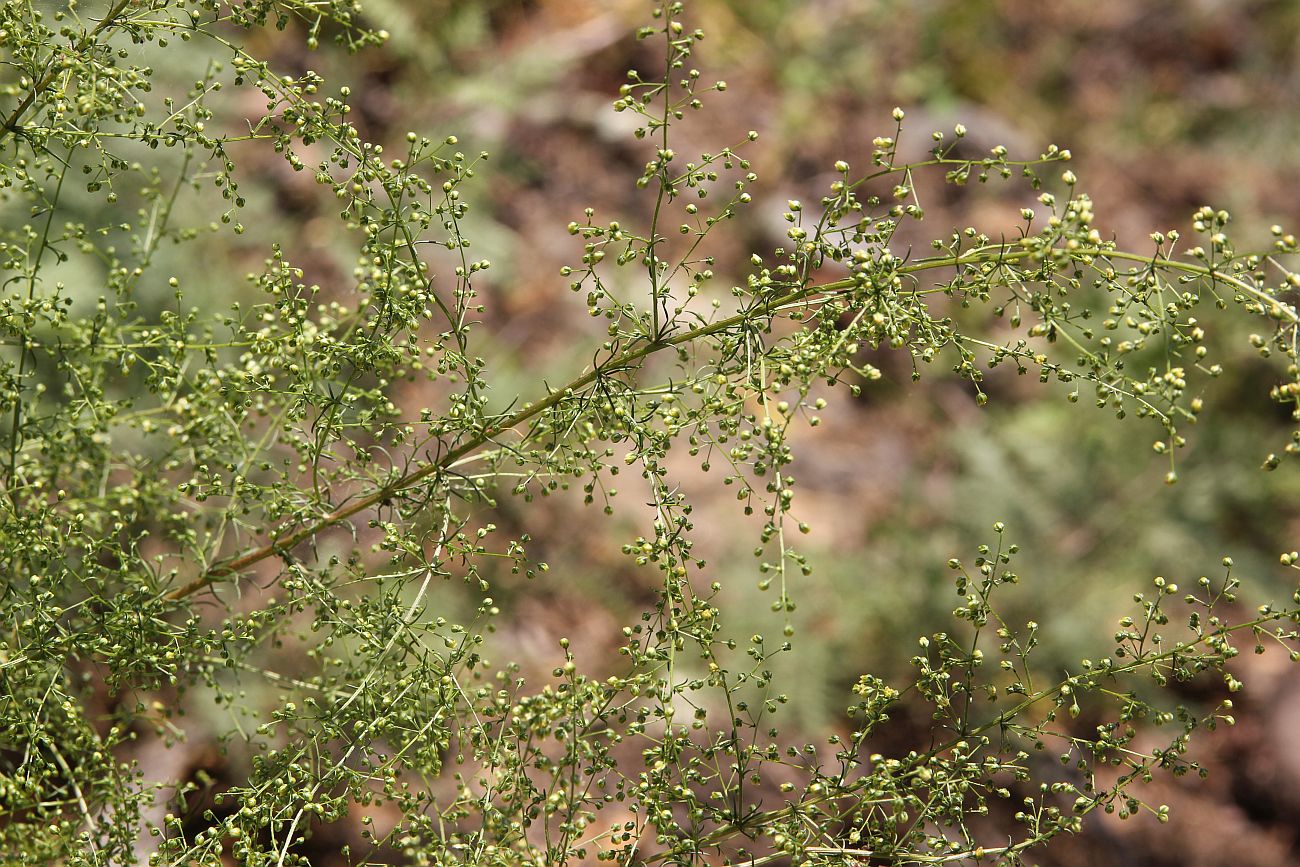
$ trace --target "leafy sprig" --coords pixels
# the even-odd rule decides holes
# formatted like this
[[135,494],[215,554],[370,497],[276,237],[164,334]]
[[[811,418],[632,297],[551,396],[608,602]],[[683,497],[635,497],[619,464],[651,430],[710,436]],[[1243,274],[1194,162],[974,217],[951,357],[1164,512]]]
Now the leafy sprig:
[[[754,253],[746,278],[720,291],[709,243],[752,203],[758,177],[742,143],[690,157],[677,153],[674,129],[726,88],[688,65],[701,39],[680,2],[659,4],[640,38],[662,40],[663,72],[630,74],[614,108],[637,115],[649,217],[571,221],[580,259],[560,274],[605,329],[568,383],[501,400],[494,395],[479,287],[492,263],[469,254],[467,190],[486,155],[466,156],[455,137],[408,133],[395,158],[352,123],[351,91],[312,71],[280,75],[244,32],[296,24],[310,48],[329,30],[350,49],[384,42],[350,3],[121,2],[96,15],[7,4],[0,13],[13,104],[0,131],[1,267],[11,290],[0,302],[0,412],[4,412],[0,562],[9,578],[0,601],[0,851],[65,863],[306,863],[297,849],[314,828],[385,805],[399,817],[383,829],[364,819],[366,852],[417,863],[740,862],[1012,863],[1098,811],[1168,813],[1141,800],[1140,785],[1156,772],[1191,773],[1190,735],[1231,721],[1229,701],[1200,716],[1163,698],[1170,684],[1215,673],[1234,692],[1238,635],[1296,652],[1296,605],[1239,616],[1236,577],[1199,581],[1176,616],[1178,586],[1161,578],[1115,635],[1114,649],[1048,686],[1030,662],[1041,628],[1014,625],[993,602],[1017,580],[1001,524],[970,568],[952,560],[959,599],[952,630],[923,638],[907,684],[864,673],[830,750],[793,742],[774,725],[789,700],[772,671],[775,656],[800,653],[790,613],[814,563],[801,551],[791,425],[817,426],[836,388],[857,393],[881,377],[865,350],[905,351],[916,377],[939,364],[966,380],[982,405],[988,371],[1005,365],[1154,426],[1171,465],[1221,368],[1210,356],[1206,330],[1226,315],[1259,322],[1251,346],[1283,367],[1271,398],[1300,410],[1293,237],[1277,227],[1270,250],[1242,254],[1227,236],[1228,213],[1204,206],[1192,218],[1199,244],[1182,251],[1177,232],[1154,233],[1149,251],[1126,251],[1105,235],[1088,199],[1059,147],[1022,160],[1000,147],[973,159],[936,131],[928,159],[900,161],[901,109],[862,173],[841,160],[819,204],[787,203],[783,247]],[[623,484],[645,505],[644,524],[621,548],[633,567],[653,571],[654,597],[621,634],[615,659],[581,660],[567,640],[545,685],[489,658],[503,570],[533,578],[551,571],[527,553],[532,539],[493,520],[509,497],[527,505],[573,486],[611,512]],[[346,293],[312,284],[284,244],[264,243],[265,264],[244,281],[257,299],[216,312],[187,295],[190,274],[167,272],[170,248],[242,226],[241,152],[265,147],[332,196],[356,254]],[[758,517],[754,567],[783,635],[732,635],[714,568],[695,552],[695,513],[674,460],[682,451],[732,491],[743,513]],[[117,756],[145,737],[170,745],[184,736],[187,702],[229,713],[224,742],[246,751],[248,771],[198,810],[198,781],[147,780]],[[921,254],[902,245],[900,225],[923,219],[926,174],[954,184],[1008,180],[1038,195],[1013,239],[959,228]],[[894,756],[872,750],[902,700],[930,708],[929,742]],[[141,44],[201,61],[201,79],[179,85],[127,50]],[[477,600],[458,615],[434,613],[433,587],[461,580]],[[438,400],[414,410],[396,386],[419,380]],[[211,225],[184,225],[195,201],[218,205]],[[242,116],[231,92],[256,93],[262,114]],[[276,696],[264,714],[246,700],[258,688]],[[1166,746],[1151,746],[1145,725],[1174,731]]]

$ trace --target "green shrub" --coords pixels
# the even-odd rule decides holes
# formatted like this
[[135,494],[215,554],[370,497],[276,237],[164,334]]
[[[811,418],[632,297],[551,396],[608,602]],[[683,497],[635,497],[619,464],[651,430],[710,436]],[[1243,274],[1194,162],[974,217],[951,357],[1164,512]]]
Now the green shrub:
[[[1272,397],[1300,419],[1293,237],[1278,227],[1268,249],[1242,253],[1227,236],[1228,213],[1207,206],[1194,213],[1190,240],[1157,232],[1145,252],[1117,248],[1055,145],[1030,160],[960,148],[965,129],[933,133],[931,157],[901,161],[902,110],[863,168],[840,161],[820,203],[788,203],[784,247],[756,252],[743,285],[718,285],[709,246],[750,203],[757,176],[741,140],[703,154],[676,153],[677,131],[727,88],[691,67],[699,33],[678,2],[659,7],[639,34],[659,57],[657,72],[630,72],[613,109],[635,117],[645,215],[569,222],[576,261],[561,274],[597,325],[575,334],[590,361],[561,386],[538,379],[519,393],[494,374],[484,259],[475,258],[466,221],[481,155],[459,151],[457,138],[413,131],[399,144],[371,141],[351,119],[350,91],[310,71],[285,76],[267,60],[278,29],[373,52],[387,39],[348,2],[121,0],[104,9],[7,3],[0,10],[5,76],[0,394],[0,557],[6,578],[0,605],[0,854],[11,863],[300,864],[304,840],[348,819],[364,832],[339,845],[345,862],[552,864],[591,858],[628,863],[1012,863],[1100,811],[1168,817],[1168,808],[1143,802],[1140,784],[1157,772],[1197,773],[1190,736],[1233,720],[1227,697],[1198,710],[1177,706],[1171,684],[1209,678],[1240,689],[1227,665],[1242,646],[1295,651],[1297,608],[1242,605],[1231,560],[1185,587],[1157,577],[1091,659],[1049,683],[1031,662],[1041,629],[999,613],[1021,567],[1001,522],[972,556],[949,561],[959,601],[950,627],[898,652],[915,670],[907,683],[863,673],[842,700],[848,713],[817,745],[798,743],[777,729],[786,697],[773,660],[815,652],[817,637],[795,633],[792,613],[815,564],[800,552],[792,432],[817,425],[834,395],[873,389],[881,349],[961,377],[983,405],[987,372],[1000,366],[1039,378],[1047,392],[1146,425],[1170,470],[1219,367],[1205,334],[1223,320],[1254,322],[1250,344],[1274,367]],[[654,597],[618,637],[617,657],[582,659],[565,640],[548,681],[487,658],[500,611],[525,583],[564,581],[530,555],[526,516],[571,493],[610,513],[619,502],[642,527],[621,553],[656,577]],[[257,238],[265,263],[245,280],[199,261],[214,234],[244,232],[241,166],[270,152],[332,196],[353,250],[349,286],[312,283],[290,245]],[[716,569],[696,554],[693,508],[682,481],[715,478],[757,524],[753,563],[779,635],[734,633]],[[1037,198],[1009,241],[969,228],[939,233],[929,250],[908,249],[927,174],[952,183],[1017,183]],[[139,757],[142,742],[166,748],[215,723],[244,776],[216,784],[201,772],[155,777]],[[876,749],[904,697],[929,708],[925,742],[901,751]],[[473,593],[463,611],[437,588],[455,581]],[[1300,451],[1300,430],[1275,452]]]

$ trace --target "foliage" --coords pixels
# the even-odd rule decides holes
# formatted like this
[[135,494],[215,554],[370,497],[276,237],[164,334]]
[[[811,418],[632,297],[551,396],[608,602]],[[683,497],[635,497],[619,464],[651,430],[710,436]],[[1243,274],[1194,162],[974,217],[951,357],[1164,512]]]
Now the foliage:
[[[1205,336],[1219,321],[1252,321],[1251,345],[1276,366],[1272,398],[1300,417],[1294,237],[1277,227],[1269,250],[1241,253],[1227,235],[1228,212],[1205,206],[1193,214],[1191,247],[1176,232],[1154,233],[1148,251],[1121,250],[1105,236],[1060,147],[1020,160],[1003,148],[968,156],[964,128],[933,133],[929,158],[901,160],[902,110],[862,171],[841,160],[820,203],[788,202],[786,245],[755,253],[744,285],[717,287],[709,245],[751,201],[758,178],[741,142],[690,157],[675,151],[679,130],[727,88],[690,65],[701,34],[678,3],[662,4],[636,36],[655,48],[656,72],[630,72],[613,109],[635,117],[645,215],[571,221],[577,260],[561,274],[600,327],[586,367],[565,384],[502,394],[484,334],[486,259],[475,259],[466,228],[473,177],[487,155],[457,151],[457,137],[410,132],[395,156],[353,123],[349,91],[308,70],[286,76],[253,49],[268,25],[363,52],[387,41],[352,3],[120,0],[101,10],[8,3],[0,9],[0,40],[8,59],[0,184],[4,205],[2,338],[4,624],[0,642],[0,852],[15,862],[82,863],[307,863],[302,841],[351,816],[368,828],[346,858],[444,864],[564,863],[590,856],[620,862],[1011,863],[1097,812],[1169,814],[1143,801],[1140,784],[1157,772],[1198,772],[1187,751],[1192,733],[1232,721],[1228,698],[1200,710],[1174,706],[1168,685],[1212,676],[1238,690],[1228,665],[1241,646],[1296,648],[1296,607],[1244,609],[1231,563],[1185,588],[1159,577],[1092,660],[1048,684],[1030,666],[1040,627],[1000,615],[1018,550],[1001,523],[973,558],[949,560],[960,601],[949,629],[921,639],[906,684],[863,673],[853,687],[846,722],[819,745],[792,743],[775,725],[787,700],[772,672],[775,657],[802,653],[791,616],[814,565],[797,547],[793,431],[818,426],[832,396],[873,388],[872,351],[904,352],[915,373],[947,366],[985,402],[984,377],[999,366],[1037,377],[1050,391],[1149,427],[1176,483],[1175,457],[1203,408],[1202,389],[1221,372]],[[529,536],[496,520],[511,498],[526,513],[571,490],[606,513],[622,502],[643,528],[621,552],[658,578],[658,593],[623,631],[618,659],[581,659],[566,640],[547,684],[485,656],[504,597],[526,580],[563,580],[528,554]],[[332,195],[356,253],[348,287],[311,283],[289,249],[265,239],[265,265],[246,279],[261,300],[224,306],[186,294],[207,232],[242,232],[241,162],[269,149]],[[722,483],[758,525],[754,563],[781,636],[731,632],[716,568],[697,556],[684,457]],[[152,779],[123,757],[132,741],[177,742],[194,702],[230,710],[223,745],[248,755],[247,773],[196,811],[202,779]],[[968,227],[941,234],[927,251],[907,248],[928,173],[951,183],[1022,183],[1037,196],[1009,241]],[[929,705],[929,741],[895,753],[875,749],[904,693]],[[478,595],[471,611],[438,614],[436,586],[459,581]],[[157,72],[162,60],[199,73],[179,90]],[[256,683],[278,694],[268,714],[247,698]],[[1300,451],[1299,430],[1276,453]]]

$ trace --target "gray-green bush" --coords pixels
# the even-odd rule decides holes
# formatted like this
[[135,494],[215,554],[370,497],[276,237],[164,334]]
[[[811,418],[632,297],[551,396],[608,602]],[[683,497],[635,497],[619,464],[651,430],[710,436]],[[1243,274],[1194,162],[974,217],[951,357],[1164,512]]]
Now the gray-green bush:
[[[1187,588],[1158,577],[1092,658],[1050,683],[1030,663],[1040,628],[1001,618],[997,603],[1018,580],[1017,549],[1000,523],[971,557],[949,561],[958,595],[951,628],[898,651],[916,671],[904,684],[864,672],[845,700],[848,723],[814,746],[779,733],[783,691],[769,660],[802,649],[789,617],[814,565],[795,545],[801,534],[789,432],[881,377],[867,350],[906,352],[917,375],[936,366],[956,372],[983,403],[985,373],[998,366],[1037,376],[1047,391],[1147,425],[1175,483],[1175,457],[1202,409],[1201,386],[1220,373],[1205,332],[1229,317],[1258,323],[1250,342],[1277,372],[1271,398],[1300,414],[1293,237],[1279,227],[1266,248],[1243,253],[1227,235],[1228,213],[1206,206],[1192,215],[1191,240],[1156,232],[1146,250],[1121,250],[1107,236],[1059,147],[1023,160],[998,147],[978,158],[957,147],[966,131],[933,132],[930,158],[900,161],[901,109],[863,167],[840,161],[821,202],[787,204],[788,244],[755,253],[744,285],[717,285],[708,246],[750,202],[757,175],[740,140],[701,155],[675,152],[675,132],[727,88],[691,65],[698,32],[680,2],[657,6],[637,36],[655,47],[657,67],[630,73],[612,108],[636,116],[645,218],[595,215],[568,224],[576,261],[560,275],[601,328],[569,382],[502,394],[483,327],[485,270],[466,233],[467,202],[480,161],[442,131],[412,130],[400,147],[369,141],[351,121],[350,90],[309,71],[286,76],[257,51],[281,38],[334,39],[356,51],[380,51],[385,38],[351,2],[120,0],[114,3],[0,6],[3,78],[0,411],[4,591],[0,601],[0,854],[12,863],[307,864],[303,841],[348,817],[366,830],[343,847],[345,862],[556,864],[591,858],[628,863],[1012,863],[1100,811],[1169,813],[1142,800],[1141,781],[1200,770],[1186,752],[1193,733],[1232,721],[1229,699],[1192,711],[1170,698],[1169,683],[1212,676],[1236,691],[1229,664],[1241,646],[1296,652],[1297,607],[1243,606],[1229,559]],[[622,553],[657,577],[657,597],[622,633],[617,659],[580,659],[568,645],[547,683],[485,658],[502,585],[563,580],[527,554],[530,538],[494,524],[498,504],[515,498],[524,512],[571,490],[608,513],[621,501],[643,527]],[[242,231],[240,165],[269,150],[332,195],[356,252],[350,285],[315,285],[295,263],[295,250],[259,237],[266,263],[240,287],[261,300],[229,304],[188,294],[207,234]],[[715,571],[697,555],[681,456],[716,478],[759,523],[754,566],[778,635],[733,635]],[[899,227],[925,217],[917,185],[927,173],[953,183],[1017,183],[1037,198],[1010,240],[970,228],[938,233],[930,250],[904,248]],[[216,786],[211,807],[195,808],[204,780],[150,777],[132,744],[175,745],[194,706],[230,711],[222,746],[248,756],[245,776]],[[873,747],[905,693],[931,709],[928,743],[883,755]],[[478,601],[454,619],[430,599],[443,582],[462,582]],[[1300,432],[1259,454],[1270,470],[1300,448]],[[267,714],[246,693],[261,686],[278,696]]]

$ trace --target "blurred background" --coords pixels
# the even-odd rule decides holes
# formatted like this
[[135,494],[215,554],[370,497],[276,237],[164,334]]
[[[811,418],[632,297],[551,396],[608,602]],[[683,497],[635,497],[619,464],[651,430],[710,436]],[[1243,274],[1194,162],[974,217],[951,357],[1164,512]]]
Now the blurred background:
[[[834,161],[869,166],[872,137],[894,133],[893,106],[907,110],[901,153],[923,157],[933,132],[964,123],[972,155],[1004,143],[1014,156],[1037,156],[1050,142],[1072,150],[1081,189],[1093,195],[1101,232],[1142,250],[1151,231],[1181,228],[1202,203],[1232,211],[1239,248],[1266,247],[1271,223],[1300,228],[1300,2],[1270,0],[707,0],[687,7],[708,36],[692,61],[729,90],[709,98],[707,122],[684,124],[674,147],[685,156],[737,144],[751,128],[756,205],[711,243],[719,286],[743,279],[749,255],[782,245],[786,199],[818,200],[834,177]],[[816,570],[793,585],[796,652],[781,658],[786,736],[800,743],[843,728],[850,685],[865,671],[902,682],[918,635],[949,626],[956,598],[945,562],[989,540],[998,519],[1021,548],[1022,587],[1007,602],[1011,619],[1041,621],[1046,644],[1037,660],[1049,677],[1109,650],[1116,621],[1157,574],[1188,584],[1232,555],[1250,604],[1291,594],[1277,556],[1300,539],[1300,477],[1290,465],[1269,474],[1259,464],[1288,440],[1292,421],[1266,397],[1275,373],[1248,345],[1245,328],[1211,336],[1230,373],[1205,394],[1207,409],[1180,458],[1178,486],[1160,484],[1169,462],[1150,450],[1158,429],[1064,401],[1059,392],[999,371],[989,381],[990,404],[980,409],[969,386],[935,368],[913,385],[909,358],[883,353],[872,360],[886,375],[856,399],[837,393],[820,427],[797,435],[797,517],[814,527],[802,546]],[[350,57],[322,38],[319,51],[272,31],[255,35],[252,49],[285,75],[312,69],[353,90],[354,120],[371,141],[398,143],[409,129],[435,139],[454,133],[462,150],[492,154],[465,191],[474,256],[494,261],[480,287],[486,306],[480,336],[498,397],[531,396],[539,374],[559,382],[586,364],[599,334],[558,270],[582,255],[564,225],[592,206],[599,221],[644,219],[653,200],[633,186],[648,153],[631,135],[632,119],[609,108],[629,68],[655,69],[658,49],[631,38],[651,7],[640,0],[365,0],[368,20],[393,34],[387,46]],[[1098,819],[1032,861],[1059,865],[1300,865],[1300,677],[1275,653],[1241,660],[1237,726],[1196,741],[1193,755],[1210,769],[1208,781],[1159,779],[1146,799],[1173,806],[1173,821]],[[538,509],[504,501],[497,523],[534,536],[528,552],[552,565],[549,578],[494,587],[504,611],[492,653],[546,670],[566,635],[587,665],[614,645],[653,592],[654,573],[632,570],[618,546],[639,531],[634,513],[604,518],[576,498],[556,497]],[[308,172],[295,173],[276,155],[249,150],[241,169],[247,234],[206,237],[204,256],[234,265],[191,278],[195,292],[228,301],[277,237],[310,281],[347,287],[356,252]],[[693,477],[683,461],[683,481],[695,498],[701,550],[718,567],[733,633],[778,632],[783,623],[756,588],[755,530],[721,487]],[[920,189],[928,218],[907,235],[919,245],[970,224],[994,235],[1012,225],[1033,194],[1017,181],[958,189],[932,183]],[[218,789],[232,759],[195,735],[205,726],[198,705],[189,742],[139,756],[148,774],[202,776]],[[350,830],[342,822],[314,839],[313,863],[330,864]],[[1197,704],[1222,698],[1199,687],[1181,698]],[[465,604],[448,587],[447,608]]]

